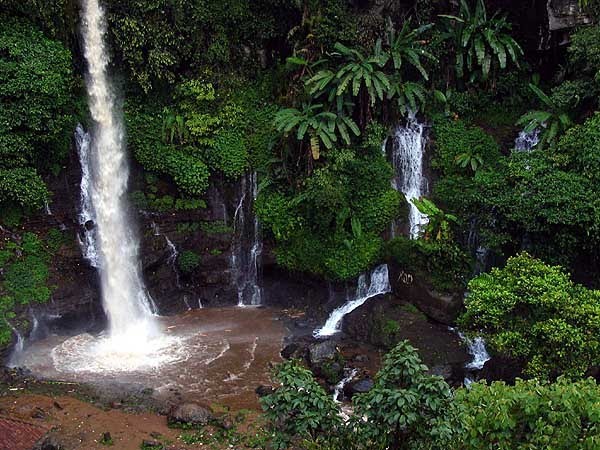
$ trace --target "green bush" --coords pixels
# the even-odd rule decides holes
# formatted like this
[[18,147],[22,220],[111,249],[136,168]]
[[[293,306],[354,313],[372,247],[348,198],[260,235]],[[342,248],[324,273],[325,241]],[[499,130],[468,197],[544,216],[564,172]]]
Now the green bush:
[[291,270],[304,271],[334,279],[349,279],[368,269],[379,258],[383,241],[379,235],[389,226],[390,222],[401,214],[407,212],[407,204],[400,194],[391,188],[390,181],[393,175],[391,167],[385,160],[380,151],[368,157],[357,157],[352,150],[333,150],[327,152],[328,162],[304,180],[304,185],[294,196],[272,188],[261,190],[254,208],[264,228],[270,230],[277,242],[275,253],[279,264]]
[[454,445],[449,447],[464,450],[478,450],[486,448],[513,449],[593,450],[600,447],[600,388],[592,378],[572,383],[562,377],[554,384],[542,383],[536,380],[523,381],[518,379],[513,387],[501,382],[495,382],[488,386],[484,382],[471,384],[469,389],[459,389],[456,394],[456,402],[461,410],[460,419],[463,429]]
[[244,140],[239,131],[231,130],[226,130],[217,134],[215,138],[213,147],[207,151],[207,158],[212,168],[221,171],[228,179],[237,179],[243,174],[247,166],[248,156]]
[[51,232],[48,246],[35,233],[27,232],[23,234],[20,244],[10,241],[4,243],[3,247],[0,251],[0,266],[3,270],[0,282],[0,346],[6,345],[10,341],[11,335],[11,330],[7,322],[15,318],[14,310],[32,302],[41,303],[47,302],[50,298],[52,287],[48,285],[50,256],[48,249],[53,250],[54,239]]
[[0,123],[0,203],[11,202],[35,208],[40,207],[49,194],[38,172],[43,173],[56,168],[66,157],[70,142],[69,137],[75,122],[72,91],[73,83],[71,53],[58,42],[49,39],[27,22],[0,16],[3,26],[0,30]]
[[185,250],[179,254],[177,261],[178,266],[180,270],[184,273],[188,274],[192,272],[197,268],[198,268],[201,262],[201,257],[196,253],[190,250]]
[[503,269],[495,268],[488,274],[483,274],[469,282],[469,293],[465,300],[466,311],[459,319],[459,324],[463,329],[482,335],[493,351],[524,361],[526,375],[550,379],[563,375],[579,379],[591,368],[600,366],[600,291],[593,290],[574,284],[560,267],[546,265],[541,261],[523,253],[515,257],[510,258]]
[[483,161],[483,166],[494,166],[501,156],[499,147],[495,140],[482,129],[478,127],[472,126],[461,120],[456,121],[438,117],[434,122],[433,129],[435,144],[435,155],[432,161],[432,167],[438,170],[444,175],[448,175],[460,173],[465,173],[466,170],[457,165],[456,158],[460,155],[466,153],[480,156]]
[[274,449],[286,449],[295,440],[299,438],[310,438],[315,439],[319,436],[335,434],[337,430],[342,424],[337,407],[332,399],[314,379],[311,372],[303,367],[294,359],[283,363],[275,368],[274,375],[281,385],[274,393],[261,398],[261,404],[270,427],[274,434],[272,445]]

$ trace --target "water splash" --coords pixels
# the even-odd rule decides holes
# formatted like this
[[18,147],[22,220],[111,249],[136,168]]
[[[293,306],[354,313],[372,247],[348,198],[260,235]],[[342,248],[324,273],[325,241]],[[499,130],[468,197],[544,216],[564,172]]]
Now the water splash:
[[[412,113],[408,117],[406,125],[397,127],[394,133],[392,151],[392,163],[395,175],[391,185],[398,191],[403,193],[409,205],[409,235],[413,240],[418,237],[422,227],[428,222],[427,216],[420,212],[411,200],[420,198],[427,193],[427,181],[423,173],[423,160],[426,144],[425,125],[417,120],[416,114]],[[393,238],[397,233],[397,226],[393,222],[391,232]]]
[[148,343],[148,338],[155,334],[152,304],[141,278],[139,265],[137,237],[128,219],[126,197],[128,181],[128,166],[125,150],[122,111],[117,107],[111,83],[107,71],[109,59],[104,40],[106,33],[106,23],[103,9],[97,0],[82,0],[82,31],[85,59],[89,68],[86,79],[89,108],[94,125],[89,150],[88,169],[92,174],[91,201],[96,219],[96,240],[99,251],[101,285],[103,305],[108,318],[109,332],[106,340],[97,343],[99,355],[106,357],[111,350],[129,357],[132,352],[143,352]]
[[313,333],[315,337],[326,337],[337,333],[341,330],[341,326],[344,316],[355,310],[372,297],[390,292],[391,288],[389,280],[388,269],[388,265],[384,264],[375,268],[370,275],[368,285],[366,275],[362,274],[359,278],[354,298],[348,301],[333,311],[327,320],[324,326]]
[[520,152],[528,152],[534,149],[535,146],[539,143],[541,130],[538,127],[533,130],[528,132],[524,130],[521,131],[518,136],[515,140],[515,151]]
[[[472,339],[463,334],[463,333],[452,327],[448,327],[450,331],[455,332],[458,336],[465,344],[467,347],[467,352],[472,356],[472,360],[464,366],[469,372],[476,372],[482,370],[486,362],[490,360],[491,358],[485,345],[485,341],[482,337],[478,336]],[[472,373],[464,378],[464,382],[465,386],[469,386],[473,381]]]
[[238,300],[238,306],[256,306],[262,304],[263,295],[260,278],[262,247],[263,247],[258,220],[253,210],[258,191],[257,176],[256,171],[245,175],[240,182],[240,198],[234,214],[234,239],[231,260],[231,266],[235,284],[237,288]]

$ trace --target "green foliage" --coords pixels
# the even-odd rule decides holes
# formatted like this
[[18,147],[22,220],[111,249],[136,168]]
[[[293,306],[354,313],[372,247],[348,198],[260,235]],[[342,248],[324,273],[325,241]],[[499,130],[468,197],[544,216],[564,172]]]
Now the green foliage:
[[456,394],[456,402],[461,410],[460,421],[464,429],[454,446],[449,447],[465,450],[478,450],[486,448],[520,449],[591,450],[600,447],[600,418],[598,414],[600,403],[600,388],[592,378],[572,383],[561,377],[556,383],[548,384],[535,380],[523,381],[518,379],[513,387],[501,382],[495,382],[488,386],[484,383],[473,383],[469,389],[459,389]]
[[248,156],[244,139],[237,131],[223,131],[216,135],[213,148],[207,154],[208,160],[211,166],[221,172],[230,179],[236,179],[243,174],[246,168]]
[[567,167],[575,172],[584,176],[596,184],[600,183],[600,113],[596,113],[582,124],[569,129],[559,141],[558,148],[554,158],[564,163]]
[[201,262],[201,258],[198,254],[193,251],[189,250],[185,250],[178,255],[177,262],[178,266],[180,270],[184,273],[188,274],[192,272],[197,268],[198,268]]
[[600,25],[581,27],[581,28],[571,35],[571,42],[568,48],[568,54],[569,68],[580,77],[583,75],[587,76],[594,80],[598,84],[600,84]]
[[311,372],[303,367],[294,359],[283,363],[276,367],[274,376],[282,385],[273,393],[260,399],[266,417],[274,433],[272,448],[281,449],[288,448],[293,440],[299,438],[315,438],[320,435],[335,434],[337,429],[343,425],[336,406],[332,399],[314,379]]
[[537,128],[542,129],[541,135],[538,148],[542,148],[546,145],[551,145],[572,125],[572,121],[567,113],[561,109],[559,104],[547,95],[539,88],[535,84],[530,84],[530,87],[542,103],[546,109],[530,111],[526,113],[517,121],[517,125],[525,126],[524,131],[529,132]]
[[424,214],[428,217],[428,221],[422,231],[422,236],[425,240],[446,241],[451,240],[452,237],[451,224],[456,224],[457,220],[456,216],[446,213],[439,208],[430,200],[423,197],[423,198],[411,200],[420,213]]
[[19,243],[7,241],[0,252],[0,261],[2,269],[2,277],[0,281],[0,345],[5,345],[10,341],[11,333],[7,321],[15,317],[14,310],[32,302],[44,303],[49,300],[52,288],[48,286],[50,251],[56,251],[56,237],[53,237],[53,233],[49,233],[49,245],[47,245],[34,233],[26,232]]
[[323,143],[327,149],[331,149],[337,140],[338,133],[346,145],[350,145],[350,136],[347,129],[350,129],[356,136],[360,135],[360,131],[352,118],[343,114],[337,114],[323,110],[323,104],[316,104],[312,105],[304,105],[302,111],[295,108],[284,108],[279,110],[275,117],[275,123],[276,129],[286,135],[292,131],[296,131],[296,140],[301,141],[308,137],[311,154],[313,159],[317,160],[320,156],[320,144]]
[[2,16],[3,27],[0,31],[0,112],[0,203],[11,202],[34,208],[40,207],[48,196],[46,187],[38,173],[53,168],[63,160],[69,148],[69,135],[74,125],[72,93],[73,79],[71,69],[71,53],[59,43],[47,38],[30,24]]
[[562,374],[575,378],[582,377],[589,368],[600,365],[600,291],[589,290],[570,281],[569,276],[560,267],[548,265],[523,253],[508,260],[505,269],[494,268],[489,274],[483,274],[469,282],[469,294],[465,299],[466,312],[461,316],[459,323],[464,329],[479,333],[484,337],[494,351],[522,360],[526,362],[525,374],[545,378],[553,378]]
[[208,187],[209,169],[205,162],[197,156],[197,151],[190,147],[181,147],[164,143],[161,128],[162,121],[159,115],[130,108],[126,116],[129,135],[129,143],[138,162],[143,166],[145,170],[170,176],[182,193],[192,196],[202,196]]
[[492,137],[479,127],[471,126],[466,122],[461,120],[455,121],[438,117],[434,122],[433,130],[435,139],[435,155],[432,161],[432,167],[439,170],[445,175],[457,173],[464,173],[467,166],[462,164],[457,165],[457,161],[462,161],[465,154],[470,157],[466,159],[470,165],[473,158],[477,160],[476,168],[469,167],[474,172],[482,166],[494,166],[501,155],[499,147]]
[[406,271],[414,273],[421,279],[425,280],[431,284],[433,288],[441,292],[448,292],[453,293],[462,290],[465,286],[466,280],[471,271],[471,262],[467,254],[454,243],[447,241],[426,241],[421,239],[413,240],[406,237],[397,237],[387,242],[385,250],[386,257],[392,259]]
[[496,12],[492,16],[488,16],[484,0],[475,0],[475,6],[473,10],[467,0],[460,0],[459,16],[445,15],[441,17],[448,19],[447,30],[447,35],[453,42],[456,55],[455,69],[458,78],[468,77],[470,82],[478,80],[487,81],[490,76],[494,77],[497,72],[506,69],[507,63],[511,60],[517,67],[524,54],[520,46],[510,35],[511,26],[507,19]]
[[350,150],[336,150],[328,153],[328,161],[304,181],[302,188],[293,194],[272,187],[260,190],[255,209],[264,228],[271,231],[278,243],[275,252],[278,263],[292,270],[305,271],[331,278],[346,279],[357,275],[375,263],[381,248],[382,241],[379,235],[400,212],[400,196],[389,184],[393,171],[379,150],[372,156],[358,157]]
[[422,364],[417,352],[407,341],[402,341],[385,356],[382,367],[376,376],[374,386],[368,393],[356,396],[353,400],[355,412],[351,426],[357,428],[355,442],[360,442],[360,448],[437,449],[448,448],[454,437],[455,430],[452,391],[441,377],[428,375],[426,366]]

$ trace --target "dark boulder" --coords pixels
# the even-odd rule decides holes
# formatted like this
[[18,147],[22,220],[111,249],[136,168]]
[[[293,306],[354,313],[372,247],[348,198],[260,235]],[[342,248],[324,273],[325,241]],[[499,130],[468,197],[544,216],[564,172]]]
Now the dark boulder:
[[310,363],[314,366],[318,366],[328,361],[335,359],[338,352],[336,342],[332,340],[325,340],[327,341],[318,342],[313,344],[309,346],[309,359]]
[[355,394],[360,394],[369,392],[373,388],[374,384],[373,380],[370,378],[364,378],[349,384],[345,387],[344,391],[347,397],[350,397]]
[[184,403],[184,404],[173,406],[170,410],[167,416],[168,423],[171,424],[202,425],[207,425],[213,418],[212,411],[207,407],[194,403]]

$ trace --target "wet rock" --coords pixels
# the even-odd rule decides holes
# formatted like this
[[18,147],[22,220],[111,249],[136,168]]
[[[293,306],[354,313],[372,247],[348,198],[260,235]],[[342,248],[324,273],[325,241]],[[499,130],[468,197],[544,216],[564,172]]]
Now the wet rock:
[[142,443],[142,447],[146,450],[155,449],[160,450],[164,448],[164,446],[160,442],[152,440],[143,440]]
[[93,220],[89,220],[85,222],[84,226],[87,231],[90,231],[94,229],[95,228],[95,224]]
[[318,342],[309,346],[309,360],[312,366],[318,366],[322,364],[327,361],[333,360],[336,356],[337,352],[337,347],[335,341],[331,340],[325,340],[327,341]]
[[453,373],[452,368],[450,365],[436,365],[430,369],[430,373],[433,375],[437,376],[441,376],[444,380],[448,380],[452,377]]
[[510,383],[514,383],[517,377],[522,377],[522,371],[525,365],[521,362],[513,359],[500,356],[494,356],[485,363],[482,369],[478,374],[478,379],[485,379],[488,381],[496,381],[501,380]]
[[299,344],[295,343],[292,343],[287,345],[283,348],[281,352],[281,356],[285,359],[289,359],[293,357],[299,349],[300,348]]
[[261,385],[257,387],[255,391],[256,393],[259,397],[263,397],[271,394],[274,392],[274,388],[271,386],[265,385]]
[[369,378],[364,378],[352,383],[351,383],[346,386],[344,390],[346,395],[350,397],[355,394],[360,394],[368,392],[373,388],[374,384],[373,380]]
[[437,292],[416,274],[410,273],[392,264],[390,267],[390,281],[393,293],[399,298],[406,299],[410,299],[410,303],[414,304],[422,312],[435,321],[448,325],[452,325],[460,313],[463,305],[463,293],[459,292],[451,294],[446,294]]
[[184,404],[173,406],[167,416],[168,424],[207,425],[213,417],[212,411],[207,407],[194,403],[184,403]]

